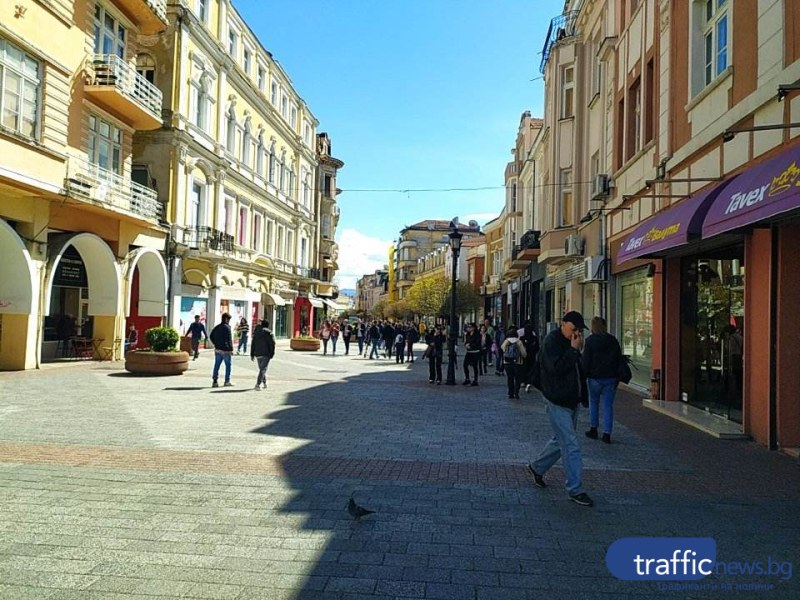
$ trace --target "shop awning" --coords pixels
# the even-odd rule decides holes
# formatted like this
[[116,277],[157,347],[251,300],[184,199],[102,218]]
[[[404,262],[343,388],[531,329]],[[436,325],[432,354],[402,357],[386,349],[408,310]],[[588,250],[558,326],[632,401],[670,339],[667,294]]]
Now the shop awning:
[[272,300],[272,304],[276,305],[277,306],[283,306],[287,303],[286,302],[280,295],[273,293],[266,293],[267,297]]
[[322,298],[322,301],[329,307],[334,310],[344,310],[345,308],[344,306],[340,305],[334,301],[327,298]]
[[308,299],[311,305],[316,308],[323,308],[324,306],[322,299],[314,297],[309,297]]
[[710,206],[718,196],[736,178],[732,178],[713,187],[709,190],[701,192],[662,211],[641,223],[624,241],[618,256],[618,263],[648,256],[657,256],[666,251],[686,244],[699,237],[703,227],[703,221]]
[[800,207],[800,147],[800,143],[771,159],[749,169],[736,178],[735,184],[728,187],[716,199],[709,209],[701,231],[704,238],[742,228],[771,218]]

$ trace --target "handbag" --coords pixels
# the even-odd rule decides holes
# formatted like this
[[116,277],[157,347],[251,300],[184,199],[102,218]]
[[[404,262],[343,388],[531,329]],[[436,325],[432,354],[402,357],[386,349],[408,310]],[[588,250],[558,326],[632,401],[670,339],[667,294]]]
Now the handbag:
[[617,367],[617,377],[620,382],[627,384],[632,380],[632,374],[630,360],[629,356],[624,354],[620,354]]

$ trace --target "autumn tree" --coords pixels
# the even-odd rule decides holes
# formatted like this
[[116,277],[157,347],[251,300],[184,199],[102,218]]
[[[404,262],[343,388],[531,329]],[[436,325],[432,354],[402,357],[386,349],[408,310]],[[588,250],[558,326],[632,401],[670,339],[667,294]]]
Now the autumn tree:
[[450,281],[445,276],[439,277],[427,277],[416,280],[407,293],[405,299],[410,309],[419,315],[436,317],[444,315],[446,306],[450,291]]

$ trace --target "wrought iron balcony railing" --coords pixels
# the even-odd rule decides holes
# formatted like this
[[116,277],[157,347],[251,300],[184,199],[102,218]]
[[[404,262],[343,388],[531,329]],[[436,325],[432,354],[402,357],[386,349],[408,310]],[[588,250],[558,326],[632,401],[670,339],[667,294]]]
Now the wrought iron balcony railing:
[[162,215],[163,206],[158,200],[156,191],[125,178],[118,174],[78,157],[70,157],[68,161],[65,187],[69,194],[76,197],[89,200],[152,220],[158,220]]
[[321,280],[321,271],[317,268],[313,268],[297,267],[297,275],[303,278]]
[[144,77],[138,73],[134,67],[116,55],[102,54],[95,54],[93,61],[94,76],[92,84],[98,86],[112,86],[122,94],[138,103],[160,119],[162,104],[162,92]]
[[520,251],[528,249],[540,249],[540,231],[536,230],[528,230],[520,239],[519,244],[515,245],[514,253],[515,257]]
[[574,36],[576,32],[576,23],[578,15],[580,11],[575,10],[566,12],[552,19],[545,39],[540,66],[540,73],[544,75],[546,66],[552,50],[553,45],[560,41]]
[[230,235],[210,227],[204,226],[197,226],[184,229],[182,243],[194,249],[209,250],[226,253],[232,253],[234,250],[234,237]]

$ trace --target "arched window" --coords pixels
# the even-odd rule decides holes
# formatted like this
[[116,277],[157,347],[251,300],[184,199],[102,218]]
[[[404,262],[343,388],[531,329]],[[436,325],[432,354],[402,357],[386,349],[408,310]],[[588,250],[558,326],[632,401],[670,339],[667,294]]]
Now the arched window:
[[136,65],[137,73],[146,79],[150,84],[155,84],[155,74],[156,66],[155,59],[150,54],[144,53],[137,54]]
[[287,193],[291,199],[296,199],[296,176],[295,172],[296,168],[296,162],[292,161],[289,172],[287,184]]
[[279,190],[285,193],[286,189],[286,176],[285,157],[285,153],[281,157],[279,168],[279,181],[278,186]]

